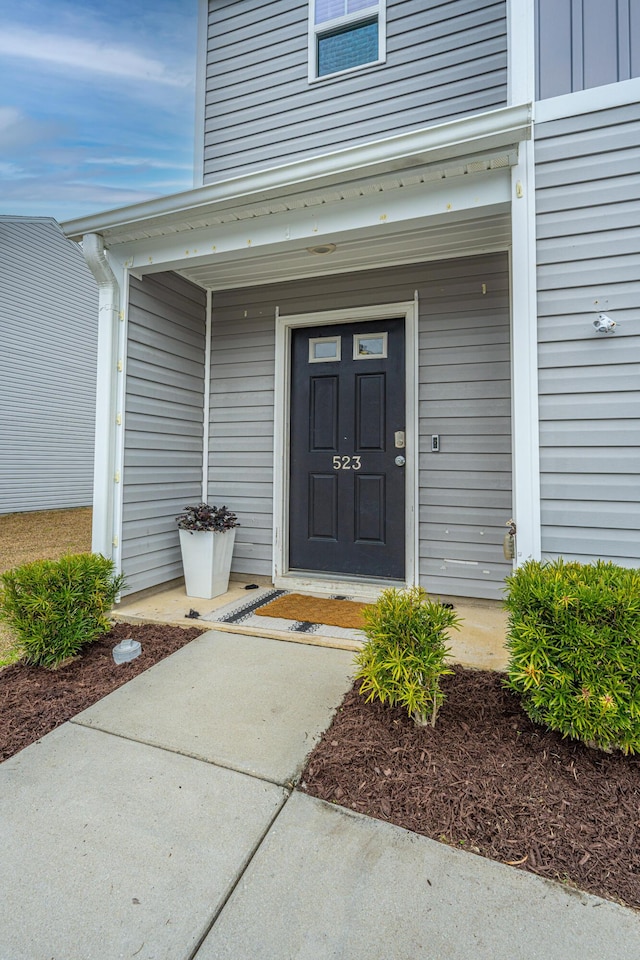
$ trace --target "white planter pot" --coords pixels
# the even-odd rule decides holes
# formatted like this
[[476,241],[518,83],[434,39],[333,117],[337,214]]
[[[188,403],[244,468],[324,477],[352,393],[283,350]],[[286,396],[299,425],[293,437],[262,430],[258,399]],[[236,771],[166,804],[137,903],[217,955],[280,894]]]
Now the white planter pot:
[[227,592],[236,530],[233,528],[225,532],[179,530],[180,541],[187,597],[212,599]]

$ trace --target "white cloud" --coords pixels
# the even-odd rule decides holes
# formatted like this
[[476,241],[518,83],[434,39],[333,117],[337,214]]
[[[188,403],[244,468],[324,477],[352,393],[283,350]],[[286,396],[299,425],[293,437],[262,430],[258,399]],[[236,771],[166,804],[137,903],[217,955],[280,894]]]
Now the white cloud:
[[49,120],[44,121],[34,120],[15,107],[7,106],[0,106],[0,155],[5,155],[22,151],[36,143],[50,139],[59,131],[59,125]]
[[14,180],[30,178],[31,175],[25,171],[22,167],[14,163],[0,161],[0,179]]
[[83,160],[87,164],[96,164],[117,167],[142,167],[152,169],[186,170],[190,171],[194,170],[192,164],[174,162],[142,157],[94,157]]
[[20,111],[16,108],[12,107],[0,106],[0,134],[5,134],[13,127],[20,123],[21,117]]
[[132,79],[178,87],[188,86],[191,81],[190,75],[168,72],[162,61],[144,55],[129,47],[57,34],[40,32],[26,27],[4,27],[0,35],[0,54],[10,57],[35,60],[44,63],[56,64],[74,71],[82,70],[97,73],[107,74],[124,79]]

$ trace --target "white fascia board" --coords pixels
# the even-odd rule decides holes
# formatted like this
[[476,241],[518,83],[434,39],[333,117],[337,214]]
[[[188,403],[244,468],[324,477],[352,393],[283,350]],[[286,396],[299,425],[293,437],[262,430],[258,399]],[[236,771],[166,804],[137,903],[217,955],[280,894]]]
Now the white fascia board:
[[129,269],[143,273],[212,263],[217,259],[250,255],[251,251],[282,250],[316,244],[324,237],[334,241],[366,231],[393,232],[415,228],[425,221],[478,218],[506,210],[510,202],[510,173],[508,168],[444,179],[291,211],[206,228],[188,233],[189,248],[185,250],[183,235],[171,235],[131,242],[117,246],[119,255]]
[[229,207],[242,202],[258,203],[268,199],[297,193],[310,186],[316,188],[359,178],[465,155],[512,144],[531,138],[531,103],[526,103],[503,108],[338,151],[226,180],[189,191],[62,223],[63,232],[72,239],[80,239],[84,234],[112,232],[117,243],[117,230],[130,232],[136,226],[144,229],[144,224],[160,217],[168,223],[218,207]]

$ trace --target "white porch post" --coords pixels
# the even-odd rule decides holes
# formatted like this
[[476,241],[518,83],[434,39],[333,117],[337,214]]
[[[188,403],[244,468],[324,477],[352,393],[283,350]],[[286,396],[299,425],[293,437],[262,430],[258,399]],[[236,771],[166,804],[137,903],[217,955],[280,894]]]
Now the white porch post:
[[97,282],[99,294],[99,320],[98,331],[93,507],[92,551],[114,559],[114,551],[119,555],[117,535],[114,542],[114,519],[116,503],[116,489],[121,484],[116,468],[116,411],[118,391],[118,357],[121,289],[105,253],[103,237],[96,234],[88,234],[83,237],[82,247],[85,259]]
[[[524,141],[519,144],[518,163],[512,170],[511,222],[512,228],[511,282],[512,296],[512,422],[513,444],[514,511],[517,528],[516,565],[530,558],[539,559],[541,554],[540,467],[538,401],[537,314],[534,141]],[[509,40],[508,105],[535,103],[535,49],[533,0],[510,0],[508,7]]]

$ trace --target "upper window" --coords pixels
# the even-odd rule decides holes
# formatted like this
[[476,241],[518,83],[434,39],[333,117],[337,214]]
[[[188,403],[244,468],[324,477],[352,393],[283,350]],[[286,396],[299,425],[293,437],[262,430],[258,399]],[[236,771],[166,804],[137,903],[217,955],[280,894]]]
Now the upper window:
[[384,61],[385,57],[385,0],[310,0],[309,23],[309,79],[314,80]]

